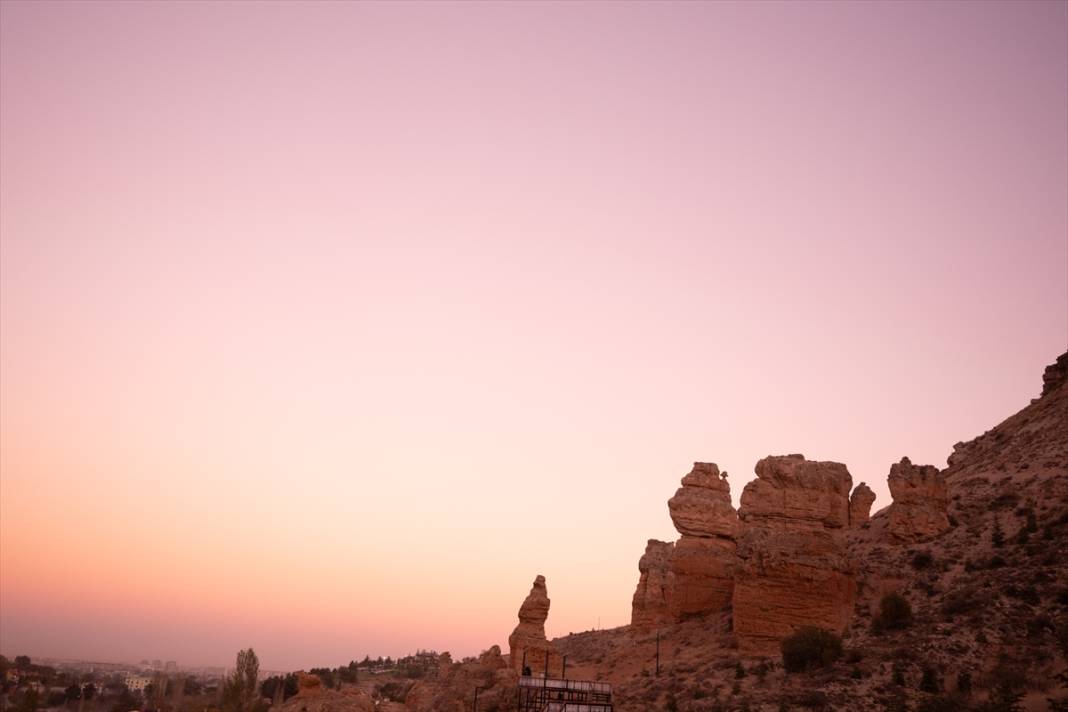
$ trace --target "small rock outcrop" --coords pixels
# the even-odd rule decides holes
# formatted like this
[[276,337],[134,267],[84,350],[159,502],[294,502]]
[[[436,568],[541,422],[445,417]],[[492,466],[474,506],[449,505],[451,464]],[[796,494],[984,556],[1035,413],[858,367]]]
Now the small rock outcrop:
[[1068,381],[1068,351],[1057,358],[1055,362],[1045,368],[1043,375],[1043,388],[1041,394],[1043,396],[1050,394],[1064,383]]
[[736,539],[739,527],[737,515],[731,503],[726,473],[721,474],[716,464],[697,462],[681,482],[681,486],[668,503],[671,518],[681,536],[675,545],[671,558],[671,572],[674,577],[674,591],[669,597],[669,609],[674,620],[681,620],[687,616],[726,609],[730,605],[734,584]]
[[324,689],[322,683],[321,678],[317,675],[298,670],[297,676],[298,680],[298,695],[304,697],[314,697],[320,695]]
[[675,576],[671,569],[671,561],[675,546],[674,543],[650,539],[638,565],[640,576],[632,601],[632,612],[631,625],[638,630],[648,630],[672,620],[671,608],[675,589]]
[[849,501],[849,528],[855,528],[860,527],[870,519],[870,509],[876,498],[875,493],[862,481],[853,491]]
[[856,591],[853,565],[847,554],[844,532],[849,522],[849,496],[853,478],[842,463],[808,461],[801,455],[766,457],[756,464],[757,478],[744,487],[739,510],[741,533],[738,542],[738,568],[733,595],[733,625],[741,650],[748,654],[768,654],[776,652],[781,640],[802,626],[813,626],[841,633],[852,615]]
[[887,530],[892,538],[905,542],[913,542],[932,538],[948,530],[950,526],[947,515],[948,499],[948,488],[944,476],[936,467],[928,465],[913,465],[907,456],[899,462],[891,466],[888,483],[893,501],[888,510]]
[[560,669],[562,659],[546,636],[544,626],[550,606],[544,575],[537,575],[531,590],[518,611],[519,623],[509,637],[510,658],[511,668],[520,675],[524,665],[539,674],[544,672],[547,664],[551,675]]

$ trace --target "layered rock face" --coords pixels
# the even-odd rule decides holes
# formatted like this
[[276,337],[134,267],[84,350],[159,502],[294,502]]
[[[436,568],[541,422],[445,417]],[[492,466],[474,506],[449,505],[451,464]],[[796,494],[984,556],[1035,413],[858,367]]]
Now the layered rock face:
[[674,577],[674,592],[668,596],[669,610],[672,619],[679,620],[691,615],[722,610],[730,605],[734,584],[736,538],[739,527],[737,515],[731,503],[726,473],[721,473],[715,463],[695,463],[693,469],[681,481],[681,486],[668,503],[670,515],[676,528],[682,535],[675,545],[670,562],[670,570]]
[[888,511],[887,532],[895,539],[908,542],[918,541],[934,537],[948,530],[950,526],[947,515],[948,499],[948,488],[944,477],[936,467],[926,465],[916,466],[905,456],[900,462],[891,466],[888,482],[893,501]]
[[672,620],[671,608],[675,589],[675,576],[671,569],[671,561],[675,547],[674,543],[649,539],[644,554],[639,561],[640,578],[632,600],[632,614],[631,625],[640,630],[648,630]]
[[544,575],[538,575],[529,594],[521,606],[518,613],[519,623],[509,638],[511,668],[521,675],[524,664],[531,669],[533,674],[540,675],[545,673],[547,663],[550,676],[560,672],[562,659],[553,646],[546,638],[544,624],[547,618],[550,606]]
[[744,487],[739,512],[741,532],[738,542],[738,567],[733,594],[733,627],[742,651],[751,654],[775,653],[781,640],[802,626],[813,626],[842,633],[853,612],[856,590],[853,566],[847,554],[844,532],[849,522],[851,475],[842,463],[807,461],[801,454],[763,458],[755,467],[757,478]]
[[858,528],[870,519],[870,509],[876,498],[875,494],[866,484],[862,482],[854,489],[849,501],[849,528]]
[[1041,392],[1041,396],[1045,396],[1052,393],[1063,384],[1068,381],[1068,351],[1057,358],[1054,363],[1046,367],[1043,376],[1043,388]]

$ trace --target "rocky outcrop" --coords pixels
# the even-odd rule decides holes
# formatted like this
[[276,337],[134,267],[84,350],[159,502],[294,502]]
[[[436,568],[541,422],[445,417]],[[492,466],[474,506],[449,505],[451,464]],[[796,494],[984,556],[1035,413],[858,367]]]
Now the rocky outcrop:
[[756,464],[757,478],[745,485],[739,511],[741,530],[737,548],[738,567],[733,594],[733,627],[742,651],[749,654],[768,654],[776,652],[781,640],[802,626],[813,626],[840,633],[845,629],[853,610],[856,591],[853,566],[847,554],[844,532],[849,520],[849,494],[853,478],[842,463],[808,461],[801,455],[766,457]]
[[862,481],[853,491],[849,501],[849,528],[855,528],[859,527],[870,520],[870,509],[876,498],[875,493]]
[[521,674],[524,665],[537,674],[544,674],[547,663],[550,674],[559,674],[562,659],[553,646],[546,638],[544,624],[547,618],[550,606],[544,575],[538,575],[529,594],[521,606],[518,613],[519,623],[509,637],[510,661],[513,670]]
[[684,536],[706,537],[719,537],[733,540],[737,537],[739,522],[730,499],[730,491],[726,473],[721,474],[716,464],[695,462],[692,471],[682,478],[680,487],[668,502],[670,516],[677,530]]
[[345,685],[340,689],[329,689],[324,686],[318,676],[298,671],[298,694],[278,705],[281,712],[372,712],[381,711],[385,707],[377,707],[369,694],[355,685]]
[[498,646],[492,646],[476,659],[454,664],[447,653],[440,656],[435,674],[417,681],[406,693],[404,709],[408,712],[466,712],[471,709],[473,692],[477,688],[479,692],[479,709],[514,709],[517,675],[507,665]]
[[297,675],[298,681],[298,696],[307,697],[314,697],[320,695],[324,689],[322,683],[321,679],[318,675],[307,673],[303,671],[298,671]]
[[671,561],[675,547],[674,543],[650,539],[638,565],[640,576],[638,584],[632,600],[632,612],[631,625],[638,630],[647,630],[672,621],[671,609],[675,588],[675,575],[671,569]]
[[1054,363],[1046,367],[1043,376],[1043,388],[1041,394],[1043,396],[1049,395],[1063,384],[1068,381],[1068,351],[1057,358]]
[[721,474],[716,464],[698,462],[681,481],[681,486],[668,503],[670,516],[681,536],[673,549],[670,568],[674,578],[674,591],[668,596],[671,619],[680,620],[692,615],[722,610],[730,605],[734,585],[735,551],[739,522],[731,501],[726,472]]
[[920,541],[934,537],[948,530],[950,526],[947,515],[948,489],[944,476],[936,467],[927,465],[916,466],[905,456],[900,462],[891,466],[888,482],[893,501],[888,510],[887,532],[895,540],[906,542]]

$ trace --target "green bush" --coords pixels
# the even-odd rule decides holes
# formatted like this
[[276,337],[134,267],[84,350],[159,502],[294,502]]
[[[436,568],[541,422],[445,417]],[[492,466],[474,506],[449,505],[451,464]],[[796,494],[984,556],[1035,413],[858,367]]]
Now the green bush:
[[797,672],[815,668],[828,666],[840,658],[843,651],[840,637],[832,632],[812,627],[804,627],[782,641],[781,647],[784,667],[788,672]]

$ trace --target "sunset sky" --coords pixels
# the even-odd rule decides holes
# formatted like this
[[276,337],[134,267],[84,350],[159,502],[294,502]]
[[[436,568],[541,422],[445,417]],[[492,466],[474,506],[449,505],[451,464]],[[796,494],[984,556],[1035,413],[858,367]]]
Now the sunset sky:
[[943,467],[954,442],[977,436],[1039,395],[1042,369],[1068,346],[1068,3],[293,3],[4,3],[0,7],[0,642],[2,654],[228,665],[239,648],[254,646],[265,669],[294,669],[429,648],[467,655],[506,641],[534,575],[545,574],[552,603],[549,635],[626,624],[645,540],[676,538],[665,503],[696,459],[728,469],[735,502],[761,456],[792,453],[843,462],[888,505],[887,471],[902,456]]

